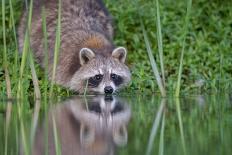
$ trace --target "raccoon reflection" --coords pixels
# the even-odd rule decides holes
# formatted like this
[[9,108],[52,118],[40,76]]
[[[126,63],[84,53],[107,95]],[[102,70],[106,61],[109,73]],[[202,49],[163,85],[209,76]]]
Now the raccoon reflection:
[[33,155],[38,155],[45,154],[46,147],[48,148],[48,154],[52,155],[57,153],[54,151],[56,150],[54,138],[54,132],[53,119],[55,123],[59,139],[61,153],[65,155],[113,155],[116,147],[119,146],[123,146],[127,144],[127,125],[129,121],[131,113],[130,108],[124,104],[120,101],[113,98],[96,97],[98,98],[92,98],[86,103],[84,99],[78,98],[72,99],[67,101],[63,104],[53,108],[49,113],[48,118],[48,125],[47,129],[48,137],[48,145],[49,146],[45,146],[46,124],[42,127],[37,129],[36,135],[33,148]]

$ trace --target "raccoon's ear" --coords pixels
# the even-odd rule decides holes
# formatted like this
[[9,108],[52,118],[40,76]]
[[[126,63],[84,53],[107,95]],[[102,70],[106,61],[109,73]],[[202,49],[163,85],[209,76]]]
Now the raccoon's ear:
[[91,49],[87,48],[83,48],[80,50],[79,57],[81,66],[82,65],[86,64],[86,63],[95,57],[95,54]]
[[119,47],[115,49],[114,50],[112,53],[112,57],[117,59],[121,62],[124,63],[126,59],[127,54],[127,50],[123,47]]

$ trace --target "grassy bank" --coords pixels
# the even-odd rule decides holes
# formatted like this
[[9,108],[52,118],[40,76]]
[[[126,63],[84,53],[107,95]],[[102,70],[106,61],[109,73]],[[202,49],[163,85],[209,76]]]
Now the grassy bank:
[[[232,2],[224,0],[225,1],[213,0],[212,1],[202,0],[198,1],[193,1],[189,20],[188,29],[185,40],[185,53],[183,61],[181,88],[181,93],[192,93],[226,91],[231,90],[232,84],[232,14],[231,6]],[[132,72],[132,81],[129,87],[126,88],[124,92],[129,93],[136,91],[144,93],[156,92],[159,91],[152,69],[146,49],[146,46],[141,25],[141,20],[144,25],[149,39],[152,51],[160,73],[161,74],[160,58],[157,40],[159,35],[157,33],[157,22],[156,5],[155,0],[148,0],[145,2],[141,0],[134,1],[128,0],[105,0],[106,4],[114,18],[115,24],[115,44],[122,45],[127,47],[129,52],[127,61]],[[187,1],[179,0],[175,1],[169,0],[159,1],[160,24],[162,29],[162,39],[164,74],[166,78],[165,86],[169,93],[174,93],[176,86],[182,46],[186,15]],[[0,88],[1,96],[6,96],[7,91],[3,61],[4,46],[3,41],[3,31],[6,35],[6,49],[8,67],[10,78],[12,94],[14,97],[17,93],[19,78],[20,63],[22,59],[19,54],[19,60],[15,54],[17,51],[14,32],[14,24],[18,25],[22,9],[22,0],[12,0],[12,11],[9,2],[11,1],[6,1],[5,8],[5,29],[3,29],[3,10],[0,14],[0,70]],[[29,59],[24,71],[22,84],[24,93],[30,96],[34,96],[34,90]],[[43,70],[35,63],[36,71],[42,96],[47,93],[46,80]],[[61,96],[70,94],[72,93],[58,86],[54,86],[53,91]],[[3,8],[1,3],[1,10]]]

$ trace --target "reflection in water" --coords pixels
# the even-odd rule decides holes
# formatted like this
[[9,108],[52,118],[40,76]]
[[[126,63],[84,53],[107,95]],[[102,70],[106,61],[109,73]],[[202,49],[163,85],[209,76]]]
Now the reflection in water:
[[[214,155],[230,155],[232,151],[232,131],[232,116],[231,95],[227,94],[223,95],[205,95],[190,96],[178,99],[172,97],[163,99],[156,96],[130,96],[126,98],[131,104],[131,109],[125,104],[123,100],[116,98],[100,96],[86,99],[82,98],[74,98],[66,101],[61,104],[54,104],[47,113],[47,108],[48,104],[36,102],[31,110],[28,106],[30,102],[26,101],[17,101],[17,104],[0,104],[0,111],[4,111],[0,115],[0,139],[3,141],[0,144],[0,154],[9,154],[17,155],[20,151],[26,155],[50,155],[54,154],[61,155],[77,154],[88,155],[88,154],[105,155],[115,154],[122,155],[151,155],[155,154],[164,155],[168,154],[177,155],[184,155],[188,154],[195,155],[207,154]],[[127,137],[127,125],[131,116],[132,118],[128,127],[128,140]],[[116,146],[123,146],[127,144],[127,146],[116,150]],[[130,115],[133,109],[133,116]]]
[[[37,128],[33,149],[33,155],[39,155],[46,154],[52,155],[57,153],[57,147],[55,139],[58,138],[58,144],[61,154],[66,155],[93,155],[91,154],[100,155],[113,155],[116,147],[119,146],[123,146],[127,144],[128,137],[127,134],[127,125],[130,119],[131,112],[129,107],[122,100],[112,97],[99,96],[86,99],[78,97],[65,101],[65,102],[54,107],[49,111],[48,118],[48,122],[42,126]],[[46,141],[44,137],[48,137],[47,142]],[[49,145],[46,148],[46,143]]]

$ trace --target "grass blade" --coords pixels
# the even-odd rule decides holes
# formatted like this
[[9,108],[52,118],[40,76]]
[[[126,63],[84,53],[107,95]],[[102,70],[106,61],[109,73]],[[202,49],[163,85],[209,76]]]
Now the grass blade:
[[48,37],[47,33],[46,20],[46,11],[44,7],[42,9],[42,19],[43,33],[44,37],[43,35],[44,39],[43,37],[44,45],[44,50],[45,60],[44,58],[45,66],[45,76],[44,87],[45,91],[44,89],[45,98],[47,98],[48,82]]
[[61,31],[61,0],[59,0],[58,9],[58,18],[57,22],[56,37],[55,46],[54,55],[53,66],[52,75],[51,84],[50,95],[49,95],[51,99],[52,96],[54,84],[55,83],[56,69],[58,63],[59,51],[60,47]]
[[22,148],[25,155],[29,155],[30,153],[30,148],[29,150],[30,146],[27,144],[29,144],[27,140],[25,129],[24,125],[23,120],[20,120],[20,127],[22,142],[23,148]]
[[146,153],[146,155],[150,155],[151,153],[153,144],[157,133],[160,122],[164,107],[165,107],[166,100],[164,99],[162,99],[162,100],[157,113],[156,116],[156,117],[153,124],[150,136],[149,137],[149,141]]
[[87,79],[85,88],[84,93],[85,98],[86,97],[88,86],[88,81]]
[[183,61],[185,49],[186,39],[188,28],[190,15],[192,3],[192,0],[188,0],[187,9],[187,13],[185,19],[184,31],[183,36],[182,48],[181,53],[180,64],[178,74],[177,84],[176,89],[175,96],[178,97],[179,97],[180,91],[181,80],[183,67]]
[[141,24],[144,38],[148,54],[152,68],[154,74],[159,88],[161,92],[162,97],[165,97],[166,96],[166,92],[163,86],[163,84],[158,70],[157,65],[154,58],[152,53],[153,53],[151,49],[150,43],[145,29],[144,26],[143,22],[141,20]]
[[[9,0],[10,8],[10,15],[11,19],[10,17],[12,23],[13,29],[14,38],[16,49],[15,47],[14,62],[14,71],[12,72],[17,73],[18,69],[17,69],[19,64],[18,63],[19,59],[18,58],[19,51],[18,53],[18,46],[17,35],[15,25],[14,12],[12,2],[12,0]],[[17,74],[13,74],[16,76],[17,76]],[[13,78],[15,79],[18,77]]]
[[31,28],[32,13],[33,5],[33,0],[31,0],[30,3],[29,11],[28,16],[27,30],[26,30],[24,42],[22,54],[22,58],[20,68],[20,72],[18,86],[17,98],[23,97],[22,92],[23,88],[22,90],[22,84],[24,71],[26,64],[28,54],[29,46],[30,48],[29,43],[29,35]]
[[36,100],[35,105],[33,116],[32,122],[31,125],[31,136],[30,134],[31,142],[31,146],[33,146],[34,142],[35,134],[38,122],[40,109],[41,104],[40,100]]
[[158,48],[160,60],[161,71],[163,84],[164,88],[165,88],[165,74],[164,70],[165,72],[164,66],[163,51],[162,33],[161,28],[160,15],[159,4],[159,0],[156,0],[156,14],[157,34]]
[[55,145],[56,155],[61,155],[61,148],[59,139],[58,135],[57,128],[54,116],[52,116],[53,127],[54,137]]
[[7,155],[8,153],[8,135],[9,127],[11,119],[12,109],[12,103],[11,102],[7,102],[6,118],[5,121],[6,119],[5,123],[6,121],[5,132],[6,130],[5,135],[5,153],[3,154]]
[[183,129],[182,117],[181,114],[180,103],[179,98],[176,98],[176,108],[178,117],[180,132],[181,136],[181,140],[184,154],[186,155],[186,150],[185,141]]
[[36,72],[33,58],[32,53],[32,52],[30,49],[29,58],[31,71],[33,83],[35,95],[36,99],[40,99],[41,98],[41,94],[39,86],[39,84]]
[[159,155],[163,155],[164,153],[164,136],[165,122],[165,112],[164,110],[163,115],[161,129],[160,139],[159,150]]
[[7,51],[6,44],[6,33],[5,18],[5,0],[2,0],[2,19],[3,35],[3,42],[4,46],[3,53],[3,66],[5,74],[6,86],[7,92],[7,96],[8,98],[12,98],[11,85],[10,77],[8,69]]

